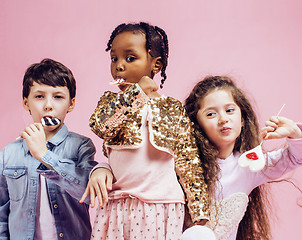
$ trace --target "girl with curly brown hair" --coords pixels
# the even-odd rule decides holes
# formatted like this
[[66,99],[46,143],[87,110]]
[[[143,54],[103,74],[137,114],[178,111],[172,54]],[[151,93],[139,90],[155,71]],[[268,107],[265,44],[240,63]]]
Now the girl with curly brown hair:
[[[288,118],[272,116],[266,123],[260,134],[256,115],[250,103],[241,90],[237,88],[230,78],[223,76],[210,76],[196,84],[185,103],[186,110],[193,124],[201,158],[206,170],[204,177],[212,197],[212,208],[210,220],[206,225],[214,230],[218,240],[256,240],[267,240],[271,239],[268,217],[266,209],[267,205],[265,184],[302,165],[302,135],[301,131],[302,125],[298,125]],[[247,168],[243,168],[238,165],[238,159],[241,154],[256,147],[261,141],[261,137],[263,140],[270,139],[286,138],[287,146],[276,151],[265,153],[266,165],[263,170],[254,173]],[[199,226],[193,226],[184,232],[182,239],[203,239],[202,235],[197,233]]]

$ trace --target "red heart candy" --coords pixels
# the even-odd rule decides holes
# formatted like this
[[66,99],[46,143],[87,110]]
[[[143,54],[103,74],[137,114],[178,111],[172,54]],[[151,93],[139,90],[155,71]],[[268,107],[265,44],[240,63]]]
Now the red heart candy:
[[259,159],[256,153],[255,152],[251,152],[249,153],[245,156],[249,159],[255,160]]

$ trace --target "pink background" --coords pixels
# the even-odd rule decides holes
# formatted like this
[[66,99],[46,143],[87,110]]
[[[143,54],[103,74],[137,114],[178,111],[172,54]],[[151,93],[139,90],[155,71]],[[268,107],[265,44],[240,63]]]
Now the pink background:
[[[0,95],[1,101],[0,148],[13,141],[21,130],[31,122],[31,117],[22,107],[21,88],[24,71],[31,64],[48,57],[60,61],[72,69],[77,81],[77,102],[75,110],[68,116],[66,122],[70,130],[89,136],[93,139],[99,150],[98,159],[102,158],[100,140],[95,137],[88,127],[88,120],[96,105],[98,99],[107,89],[116,90],[107,84],[111,79],[109,68],[110,61],[109,54],[104,51],[108,39],[113,29],[120,23],[143,20],[159,26],[166,30],[170,44],[170,56],[167,71],[168,78],[161,93],[183,100],[197,81],[207,74],[227,74],[235,79],[240,87],[247,92],[255,106],[261,126],[269,116],[277,114],[282,105],[287,104],[281,114],[301,123],[302,111],[298,104],[301,103],[302,35],[301,21],[302,2],[297,0],[235,0],[223,1],[213,0],[209,1],[203,0],[188,1],[176,0],[154,0],[150,1],[120,0],[109,1],[93,0],[87,1],[63,0],[28,0],[24,1],[8,0],[0,0],[0,73],[1,83]],[[301,194],[288,183],[273,184],[273,214],[279,218],[272,223],[274,240],[290,239],[295,240],[301,239],[302,233],[301,223],[302,217],[302,209],[296,205],[296,201],[301,201]],[[289,175],[302,187],[301,167]]]

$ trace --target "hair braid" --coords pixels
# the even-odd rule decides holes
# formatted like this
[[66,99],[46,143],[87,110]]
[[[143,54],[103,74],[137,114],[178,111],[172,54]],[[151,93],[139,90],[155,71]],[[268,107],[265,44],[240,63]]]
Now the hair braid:
[[127,24],[123,23],[119,25],[114,29],[114,30],[111,35],[109,40],[107,44],[107,49],[106,47],[105,51],[109,51],[111,49],[112,45],[112,43],[114,39],[120,32],[119,32],[122,28],[126,26],[126,25]]
[[163,41],[161,43],[162,53],[161,55],[162,59],[162,63],[163,65],[161,71],[161,76],[164,78],[161,81],[160,88],[163,88],[163,85],[167,77],[166,73],[166,69],[168,62],[167,63],[169,47],[168,44],[168,39],[166,34],[164,30],[156,26],[155,27],[155,31],[157,31],[161,36]]
[[[140,22],[140,24],[139,24],[143,29],[145,33],[146,43],[146,49],[147,51],[151,50],[151,40],[150,42],[151,34],[150,25],[144,22]],[[152,54],[151,55],[152,57]]]

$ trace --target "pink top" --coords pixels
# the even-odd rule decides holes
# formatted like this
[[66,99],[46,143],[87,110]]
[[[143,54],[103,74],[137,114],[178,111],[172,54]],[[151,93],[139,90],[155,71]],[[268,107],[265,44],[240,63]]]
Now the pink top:
[[46,182],[45,178],[41,175],[40,176],[40,184],[39,195],[37,203],[36,219],[35,232],[34,239],[39,240],[50,240],[57,239],[57,235],[55,225],[55,221],[50,208],[49,204],[49,200],[47,192]]
[[[279,178],[286,173],[302,165],[302,139],[287,139],[288,146],[279,150],[270,152],[264,154],[268,165],[261,171],[255,172],[250,171],[249,168],[243,168],[238,165],[238,159],[241,153],[235,152],[225,159],[218,159],[221,172],[221,176],[218,185],[216,199],[219,204],[218,209],[212,209],[211,214],[211,220],[206,224],[213,229],[216,234],[218,240],[235,240],[239,223],[242,219],[245,213],[249,201],[248,196],[254,188],[273,180]],[[299,124],[300,129],[302,129],[302,125]],[[217,211],[219,211],[218,215],[215,215]]]
[[[145,121],[145,127],[143,128],[142,135],[143,140],[142,147],[134,149],[115,148],[112,146],[109,151],[109,163],[116,180],[113,185],[112,191],[108,194],[110,199],[117,199],[130,196],[131,197],[136,197],[144,202],[151,203],[177,203],[175,202],[185,203],[184,198],[184,194],[177,178],[174,168],[174,159],[172,155],[156,148],[151,144],[149,137],[148,118],[149,117],[144,117]],[[148,108],[146,107],[144,112],[148,116]]]

